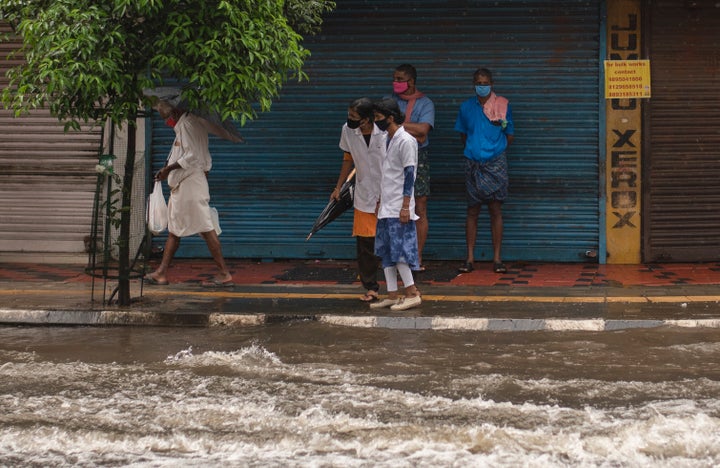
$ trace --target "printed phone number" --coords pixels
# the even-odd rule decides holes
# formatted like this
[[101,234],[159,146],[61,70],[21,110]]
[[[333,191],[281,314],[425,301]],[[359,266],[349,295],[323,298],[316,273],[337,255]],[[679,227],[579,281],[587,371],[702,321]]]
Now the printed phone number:
[[611,76],[613,77],[608,77],[608,81],[611,82],[621,82],[619,81],[625,82],[629,81],[638,82],[643,80],[643,76]]
[[622,84],[612,85],[613,84],[609,85],[608,89],[612,90],[631,89],[642,89],[642,85],[640,84]]
[[607,98],[612,98],[633,97],[647,97],[650,95],[645,95],[644,93],[630,92],[613,92],[607,94]]

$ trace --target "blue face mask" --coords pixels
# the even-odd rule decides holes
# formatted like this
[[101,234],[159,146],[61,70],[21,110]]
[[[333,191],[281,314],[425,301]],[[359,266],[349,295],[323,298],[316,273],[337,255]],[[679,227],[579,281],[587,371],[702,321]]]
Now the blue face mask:
[[489,95],[491,91],[491,85],[475,85],[475,91],[477,95],[481,97],[485,97]]

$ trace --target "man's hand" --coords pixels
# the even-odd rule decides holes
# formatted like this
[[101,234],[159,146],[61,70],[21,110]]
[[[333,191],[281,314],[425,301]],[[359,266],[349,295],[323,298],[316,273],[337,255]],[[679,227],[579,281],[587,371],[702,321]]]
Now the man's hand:
[[170,172],[169,166],[165,166],[159,170],[155,175],[154,179],[157,181],[157,180],[161,181],[167,179]]
[[336,187],[331,194],[330,198],[336,200],[334,201],[339,201],[340,199],[340,189]]
[[173,163],[174,164],[164,166],[162,169],[155,174],[155,180],[165,180],[169,177],[170,172],[181,167],[177,162]]

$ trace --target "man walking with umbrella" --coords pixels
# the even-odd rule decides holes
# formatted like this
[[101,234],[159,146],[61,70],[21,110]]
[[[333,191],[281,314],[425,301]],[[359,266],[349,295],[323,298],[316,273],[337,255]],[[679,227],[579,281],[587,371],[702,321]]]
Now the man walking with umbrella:
[[199,117],[174,106],[167,101],[160,100],[156,107],[160,115],[174,130],[176,136],[167,163],[154,177],[158,180],[167,180],[171,190],[168,206],[168,236],[160,266],[152,273],[144,277],[147,283],[159,285],[168,285],[167,271],[183,237],[200,234],[205,241],[219,271],[212,280],[202,282],[203,286],[211,287],[222,286],[233,286],[232,277],[227,267],[223,256],[220,242],[213,223],[209,202],[210,198],[207,177],[212,165],[209,149],[207,124]]
[[360,299],[368,303],[377,300],[379,287],[377,280],[379,260],[374,254],[375,234],[377,219],[375,212],[380,196],[381,169],[386,149],[386,134],[374,124],[374,115],[373,102],[367,98],[360,98],[349,104],[347,121],[341,129],[340,149],[344,152],[343,162],[336,186],[331,195],[332,199],[339,200],[341,188],[354,167],[356,172],[355,177],[353,234],[356,238],[357,256],[359,275],[366,292]]

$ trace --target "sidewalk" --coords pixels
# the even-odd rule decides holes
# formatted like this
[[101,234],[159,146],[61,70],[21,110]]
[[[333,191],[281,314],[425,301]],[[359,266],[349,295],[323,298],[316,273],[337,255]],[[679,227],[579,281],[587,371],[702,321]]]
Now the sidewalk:
[[211,277],[214,271],[213,263],[206,259],[176,259],[170,271],[170,286],[142,285],[138,279],[131,280],[132,305],[123,308],[103,303],[116,288],[116,281],[88,276],[81,265],[0,263],[0,324],[68,325],[245,326],[292,320],[313,320],[344,326],[431,329],[526,331],[533,330],[585,330],[596,331],[659,326],[720,328],[720,263],[643,265],[563,264],[508,262],[508,274],[494,274],[489,263],[475,263],[476,271],[464,274],[457,274],[458,262],[427,262],[428,270],[417,275],[416,282],[424,297],[421,307],[404,312],[372,311],[358,299],[363,291],[356,278],[354,261],[274,261],[228,260],[234,279],[234,287],[211,289],[200,287],[200,282]]

